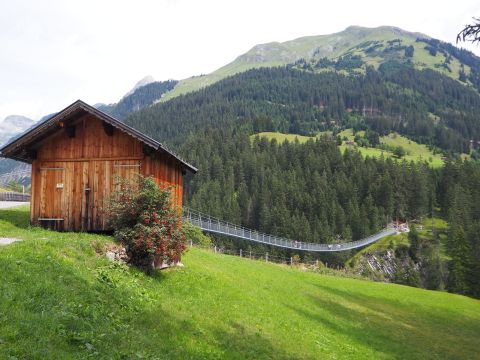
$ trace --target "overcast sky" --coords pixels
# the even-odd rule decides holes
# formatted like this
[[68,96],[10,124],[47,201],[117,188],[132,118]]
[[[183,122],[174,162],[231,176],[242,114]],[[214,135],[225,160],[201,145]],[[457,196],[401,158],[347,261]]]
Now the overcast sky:
[[[69,1],[1,0],[0,6],[0,120],[11,114],[20,114],[36,119],[46,114],[59,110],[79,98],[91,104],[99,102],[116,102],[142,77],[152,74],[157,80],[178,79],[211,72],[231,61],[257,44],[274,41],[284,41],[303,36],[326,34],[340,31],[351,25],[374,27],[382,25],[398,26],[406,30],[421,32],[454,44],[456,35],[473,16],[480,16],[480,0],[446,1],[373,1],[361,0],[309,1],[303,0],[281,1],[153,0],[114,1],[98,0]],[[479,56],[480,46],[469,46]]]

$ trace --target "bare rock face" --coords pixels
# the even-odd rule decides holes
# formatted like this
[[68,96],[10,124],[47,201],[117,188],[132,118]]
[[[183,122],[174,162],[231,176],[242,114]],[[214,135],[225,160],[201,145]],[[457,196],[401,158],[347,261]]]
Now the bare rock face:
[[406,269],[416,272],[420,270],[419,264],[413,264],[407,257],[398,257],[396,254],[394,249],[386,249],[388,250],[369,252],[363,254],[353,267],[352,271],[356,274],[365,276],[375,281],[394,282],[398,282],[398,278],[399,274]]
[[3,121],[0,122],[0,145],[4,144],[10,139],[15,136],[21,133],[35,124],[35,121],[26,117],[19,115],[11,115],[6,117]]
[[397,264],[395,260],[395,254],[393,250],[388,250],[383,253],[371,254],[367,253],[364,257],[365,265],[363,266],[368,266],[371,271],[382,274],[386,281],[393,281],[397,268]]

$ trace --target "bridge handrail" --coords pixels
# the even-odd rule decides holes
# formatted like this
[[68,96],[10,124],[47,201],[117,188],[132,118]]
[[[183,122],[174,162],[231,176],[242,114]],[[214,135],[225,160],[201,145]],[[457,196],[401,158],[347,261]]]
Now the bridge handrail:
[[250,229],[225,221],[186,207],[184,207],[184,218],[197,225],[205,231],[226,235],[275,246],[298,250],[311,251],[343,251],[358,248],[374,242],[386,236],[396,233],[396,229],[392,226],[387,227],[378,233],[371,235],[363,239],[344,243],[330,244],[308,243],[267,234],[259,231]]

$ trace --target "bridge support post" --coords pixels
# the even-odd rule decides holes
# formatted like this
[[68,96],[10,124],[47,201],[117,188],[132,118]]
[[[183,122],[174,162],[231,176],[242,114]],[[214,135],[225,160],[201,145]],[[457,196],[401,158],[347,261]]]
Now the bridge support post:
[[214,253],[217,253],[217,248],[215,244],[214,249]]
[[193,242],[194,241],[190,240],[190,248],[194,247],[193,246]]
[[293,264],[293,257],[290,257],[290,266],[294,265]]
[[242,257],[242,249],[240,249],[240,257]]
[[268,251],[265,256],[265,261],[268,262]]

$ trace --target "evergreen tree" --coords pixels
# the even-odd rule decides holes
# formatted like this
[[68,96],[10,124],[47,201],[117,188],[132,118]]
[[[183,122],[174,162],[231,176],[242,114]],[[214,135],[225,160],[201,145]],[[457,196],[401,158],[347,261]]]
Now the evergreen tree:
[[421,241],[415,225],[411,225],[410,227],[410,231],[408,235],[408,237],[410,245],[408,253],[414,262],[418,262],[419,260],[419,256],[421,245]]

